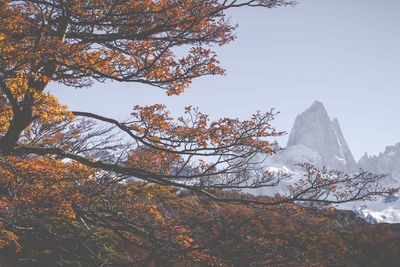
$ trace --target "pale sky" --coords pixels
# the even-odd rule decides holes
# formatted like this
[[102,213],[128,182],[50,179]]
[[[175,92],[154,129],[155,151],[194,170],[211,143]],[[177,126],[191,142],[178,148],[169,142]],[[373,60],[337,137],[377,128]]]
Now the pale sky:
[[[169,97],[161,90],[140,84],[123,84],[119,83],[97,84],[88,89],[74,89],[52,84],[50,91],[72,110],[90,111],[120,119],[126,118],[134,105],[149,105],[163,103],[176,115],[182,114],[184,106],[191,105],[199,107],[202,112],[210,114],[212,118],[227,117],[237,117],[245,119],[258,110],[267,111],[273,108],[281,112],[274,124],[277,129],[290,131],[296,116],[318,99],[324,104],[331,118],[337,117],[347,142],[357,161],[365,151],[374,155],[384,151],[385,146],[400,143],[400,0],[298,0],[298,6],[270,9],[241,8],[230,12],[232,22],[239,23],[236,41],[217,50],[222,65],[227,71],[227,76],[203,77],[195,80],[189,89],[182,95]],[[287,136],[277,139],[281,145],[286,145]]]

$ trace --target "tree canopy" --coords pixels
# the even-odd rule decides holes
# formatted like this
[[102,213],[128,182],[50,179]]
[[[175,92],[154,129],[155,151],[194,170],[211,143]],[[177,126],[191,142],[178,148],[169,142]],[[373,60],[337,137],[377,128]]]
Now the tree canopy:
[[[291,1],[273,0],[158,0],[134,1],[82,0],[24,1],[0,0],[0,158],[0,247],[20,251],[24,245],[17,240],[22,238],[27,245],[32,239],[54,247],[63,257],[55,257],[44,244],[40,253],[52,255],[48,260],[62,264],[69,264],[64,258],[99,264],[117,263],[148,262],[155,258],[183,251],[198,260],[208,256],[199,252],[199,245],[194,242],[194,234],[185,226],[179,215],[161,211],[152,202],[152,192],[146,189],[147,185],[184,189],[206,201],[211,201],[269,206],[288,204],[300,210],[303,202],[319,203],[323,206],[391,194],[395,190],[382,187],[379,182],[382,176],[361,171],[353,175],[322,169],[303,163],[304,179],[290,185],[288,194],[259,199],[226,191],[275,186],[289,175],[265,171],[257,161],[259,155],[270,156],[277,151],[271,138],[283,135],[270,125],[276,114],[273,110],[266,113],[257,112],[248,120],[224,118],[212,121],[197,109],[188,105],[182,117],[173,120],[164,105],[134,106],[129,121],[119,121],[83,110],[71,111],[47,91],[55,82],[77,88],[107,81],[142,83],[161,88],[169,95],[180,95],[190,84],[192,79],[203,76],[224,74],[211,45],[224,45],[234,40],[235,27],[226,17],[226,11],[233,8],[254,7],[270,8],[295,4]],[[40,256],[35,252],[24,260],[32,264]],[[125,182],[133,178],[149,184],[143,186]],[[186,51],[182,57],[175,54],[178,48]],[[126,254],[114,257],[117,250],[126,250]],[[82,255],[83,251],[90,254],[89,258]],[[104,246],[100,248],[95,246],[98,242]],[[117,249],[116,240],[122,244]]]

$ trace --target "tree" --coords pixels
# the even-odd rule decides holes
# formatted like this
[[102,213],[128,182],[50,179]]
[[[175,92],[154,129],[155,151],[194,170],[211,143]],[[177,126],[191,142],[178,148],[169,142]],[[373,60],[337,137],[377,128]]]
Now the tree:
[[[241,1],[195,0],[119,1],[97,0],[42,0],[22,1],[0,0],[0,52],[0,145],[2,182],[0,207],[1,247],[12,246],[19,249],[18,236],[30,236],[44,240],[49,244],[57,244],[57,239],[65,241],[58,251],[78,257],[73,241],[80,240],[80,248],[91,252],[89,243],[96,237],[106,242],[112,237],[127,240],[138,249],[170,253],[187,249],[191,239],[182,225],[174,225],[174,218],[159,215],[156,208],[147,203],[131,203],[129,207],[139,211],[140,217],[125,207],[121,201],[126,201],[130,190],[119,183],[133,177],[149,183],[185,189],[214,201],[263,205],[298,204],[304,202],[322,203],[326,205],[390,194],[394,190],[383,188],[378,181],[383,177],[362,172],[354,175],[326,171],[303,163],[306,177],[291,187],[288,195],[261,200],[228,194],[224,189],[249,189],[276,185],[287,176],[263,170],[255,160],[258,154],[271,155],[276,151],[268,138],[283,135],[270,125],[276,114],[272,111],[264,114],[259,112],[247,121],[224,118],[211,123],[206,115],[191,107],[185,109],[185,116],[174,120],[161,104],[147,107],[135,106],[130,121],[121,122],[96,114],[80,111],[71,111],[45,90],[55,82],[78,88],[92,85],[96,81],[136,82],[158,87],[170,95],[182,93],[196,77],[225,73],[209,45],[225,45],[234,39],[234,27],[226,18],[226,10],[242,7],[262,7],[271,8],[294,3],[281,0],[245,0]],[[186,48],[186,55],[180,58],[173,53],[177,47]],[[98,257],[104,252],[92,253],[92,261],[103,263],[107,261]],[[163,237],[162,228],[177,229],[171,236]],[[105,229],[101,238],[97,236],[95,228]],[[83,227],[89,234],[84,238],[79,234]],[[54,227],[59,230],[47,230]]]

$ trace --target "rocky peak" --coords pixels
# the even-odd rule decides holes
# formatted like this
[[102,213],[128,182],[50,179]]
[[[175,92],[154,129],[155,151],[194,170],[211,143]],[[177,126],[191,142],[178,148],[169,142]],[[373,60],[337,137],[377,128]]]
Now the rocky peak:
[[311,106],[302,113],[297,116],[293,127],[290,133],[287,148],[300,145],[308,147],[318,153],[321,157],[323,165],[329,168],[347,171],[352,171],[357,169],[357,165],[347,144],[342,133],[339,123],[337,119],[331,120],[323,104],[316,100]]
[[396,183],[400,182],[400,143],[394,144],[396,145],[386,147],[384,153],[380,152],[378,156],[368,156],[366,152],[363,157],[359,160],[358,164],[360,168],[380,174],[388,174],[390,179],[392,177],[392,182],[396,182]]
[[332,124],[336,134],[338,142],[339,142],[339,147],[341,148],[341,152],[345,161],[347,166],[347,170],[356,170],[357,168],[357,164],[346,141],[342,132],[341,129],[339,122],[337,118],[332,119]]

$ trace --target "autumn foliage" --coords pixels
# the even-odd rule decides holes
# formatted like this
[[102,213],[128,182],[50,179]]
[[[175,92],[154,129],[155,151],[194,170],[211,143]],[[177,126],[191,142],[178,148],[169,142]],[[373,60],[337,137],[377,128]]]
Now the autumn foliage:
[[[356,217],[350,212],[339,211],[335,212],[316,210],[299,213],[294,212],[293,207],[285,205],[271,208],[216,203],[212,203],[205,199],[171,188],[131,182],[126,184],[120,184],[105,190],[89,200],[84,197],[74,200],[75,215],[61,215],[57,212],[41,211],[47,216],[32,216],[33,211],[29,207],[19,206],[13,210],[20,215],[19,238],[2,250],[2,261],[12,263],[24,258],[27,262],[18,261],[23,265],[51,265],[56,262],[62,265],[100,265],[106,263],[113,266],[129,265],[134,266],[304,266],[374,266],[381,263],[391,267],[399,260],[400,230],[396,225],[371,225]],[[94,183],[86,184],[80,195],[85,197]],[[24,229],[28,224],[32,229]]]
[[[305,178],[291,182],[287,194],[267,197],[256,197],[235,192],[275,186],[290,176],[265,170],[259,162],[278,151],[272,139],[283,134],[272,126],[276,111],[257,112],[248,120],[225,118],[213,121],[194,107],[187,106],[182,117],[173,119],[164,105],[134,106],[129,120],[121,121],[84,111],[70,110],[48,92],[55,83],[77,88],[108,81],[141,83],[161,88],[169,95],[180,95],[196,77],[225,74],[211,46],[222,46],[234,40],[235,25],[231,25],[227,17],[228,9],[246,7],[274,7],[292,5],[293,1],[273,0],[157,0],[153,1],[113,0],[40,0],[22,1],[0,0],[0,265],[19,266],[242,266],[343,264],[354,265],[381,261],[395,262],[398,249],[398,232],[386,226],[372,227],[356,220],[363,228],[356,228],[347,223],[337,228],[331,214],[332,205],[357,200],[371,199],[377,195],[391,195],[395,190],[380,186],[381,176],[361,171],[355,174],[319,169],[307,163],[300,163]],[[368,252],[377,249],[375,243],[391,252],[385,258]]]

